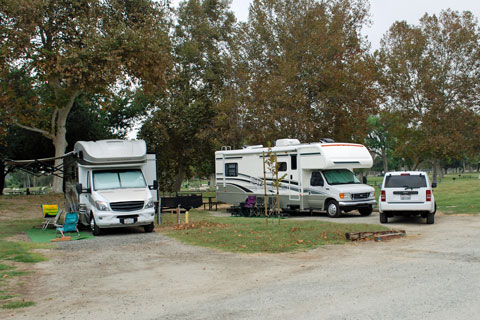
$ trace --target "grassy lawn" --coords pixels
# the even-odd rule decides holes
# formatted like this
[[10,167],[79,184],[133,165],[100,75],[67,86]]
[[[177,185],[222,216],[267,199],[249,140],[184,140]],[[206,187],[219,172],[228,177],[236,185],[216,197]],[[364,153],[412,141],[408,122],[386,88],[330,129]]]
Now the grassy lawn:
[[33,226],[41,224],[42,220],[41,218],[40,203],[60,203],[60,195],[44,195],[40,196],[0,196],[0,307],[6,309],[13,309],[31,306],[35,303],[30,301],[25,301],[19,293],[22,281],[17,281],[19,277],[27,275],[31,273],[31,264],[46,260],[41,254],[34,252],[34,249],[52,247],[48,244],[36,244],[29,242],[14,240],[11,238],[22,234]]
[[[221,217],[212,216],[203,211],[190,211],[190,223],[176,226],[176,214],[163,214],[163,224],[157,230],[169,236],[190,244],[220,249],[225,251],[251,253],[259,252],[276,253],[312,249],[327,244],[341,244],[346,242],[345,233],[359,231],[377,231],[388,230],[388,228],[376,225],[360,224],[342,224],[318,221],[296,221],[284,219],[278,225],[278,219],[270,219],[267,227],[265,218]],[[182,215],[182,223],[185,215]]]

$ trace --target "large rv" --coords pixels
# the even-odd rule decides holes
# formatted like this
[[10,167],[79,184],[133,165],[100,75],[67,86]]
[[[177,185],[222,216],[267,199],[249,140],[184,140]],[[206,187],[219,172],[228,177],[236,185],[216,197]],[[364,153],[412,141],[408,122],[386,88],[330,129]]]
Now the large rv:
[[275,146],[267,149],[261,145],[247,146],[238,150],[230,150],[226,147],[215,153],[216,173],[216,190],[217,200],[234,205],[239,205],[246,200],[248,196],[264,197],[264,182],[266,180],[267,195],[272,196],[276,194],[275,177],[267,168],[264,181],[264,154],[270,152],[277,155],[278,167],[278,175],[282,178],[279,185],[280,207],[284,210],[317,211],[326,211],[329,217],[339,217],[343,211],[348,212],[354,210],[358,210],[360,214],[366,216],[371,214],[373,209],[376,205],[374,188],[360,182],[353,173],[353,169],[360,168],[370,168],[373,163],[372,157],[366,147],[360,144],[346,143],[337,143],[327,138],[323,142],[302,144],[296,139],[281,139],[276,141]]
[[79,222],[85,226],[90,226],[94,235],[100,234],[103,228],[109,228],[129,226],[143,226],[146,232],[152,232],[154,227],[155,204],[158,200],[156,173],[156,157],[152,154],[147,154],[146,143],[142,140],[133,141],[117,140],[102,140],[100,141],[80,141],[75,144],[72,156],[64,159],[64,186],[66,199],[71,209],[79,211]]

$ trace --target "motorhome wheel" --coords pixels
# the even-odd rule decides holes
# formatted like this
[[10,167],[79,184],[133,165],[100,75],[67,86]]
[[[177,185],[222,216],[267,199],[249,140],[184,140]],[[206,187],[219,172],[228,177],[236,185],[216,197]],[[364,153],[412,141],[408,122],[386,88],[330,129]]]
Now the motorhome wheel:
[[96,223],[92,213],[90,216],[90,224],[92,232],[93,235],[96,236],[100,235],[102,231],[101,230]]
[[149,233],[153,231],[154,229],[154,223],[152,222],[153,223],[144,226],[144,231],[147,233]]
[[371,215],[371,214],[373,210],[371,206],[367,207],[362,207],[358,209],[359,213],[363,216],[367,216]]
[[339,207],[338,202],[335,200],[330,200],[327,204],[327,214],[329,217],[336,218],[340,216],[341,215],[341,211]]

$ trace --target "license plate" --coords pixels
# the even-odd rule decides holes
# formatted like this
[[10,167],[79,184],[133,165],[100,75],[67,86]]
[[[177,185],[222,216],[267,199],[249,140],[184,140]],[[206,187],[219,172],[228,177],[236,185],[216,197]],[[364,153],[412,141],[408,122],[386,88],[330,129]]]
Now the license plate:
[[402,200],[410,200],[411,198],[411,196],[409,195],[401,195],[400,198]]
[[132,218],[127,218],[125,219],[124,220],[124,224],[132,224],[134,223],[134,219]]

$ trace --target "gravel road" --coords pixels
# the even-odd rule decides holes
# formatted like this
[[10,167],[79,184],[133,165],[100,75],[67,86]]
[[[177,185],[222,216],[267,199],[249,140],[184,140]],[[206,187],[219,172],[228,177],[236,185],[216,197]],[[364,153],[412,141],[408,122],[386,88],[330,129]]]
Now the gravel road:
[[[25,319],[290,319],[479,319],[480,312],[480,216],[449,216],[438,214],[434,225],[425,225],[423,218],[417,221],[398,218],[387,226],[407,230],[407,238],[378,243],[368,242],[338,246],[330,245],[306,252],[282,254],[235,254],[185,245],[156,233],[149,234],[133,229],[129,232],[116,232],[94,239],[59,244],[58,249],[46,252],[50,260],[36,265],[37,271],[25,299],[36,301],[35,306],[15,311],[1,311],[0,318]],[[369,217],[348,216],[334,220],[341,223],[378,223],[378,212]],[[325,217],[299,218],[333,221]]]

